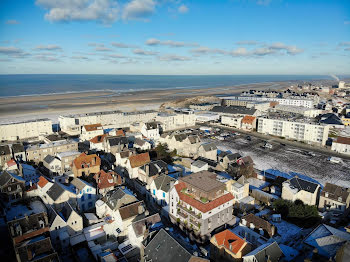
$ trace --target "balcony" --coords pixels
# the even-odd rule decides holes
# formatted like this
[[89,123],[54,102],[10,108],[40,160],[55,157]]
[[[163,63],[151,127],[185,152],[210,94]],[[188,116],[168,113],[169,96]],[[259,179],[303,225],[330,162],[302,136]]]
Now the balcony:
[[178,215],[186,219],[188,216],[189,215],[180,211],[178,211]]
[[189,209],[181,205],[176,206],[183,211],[184,211],[189,214],[195,217],[200,218],[202,217],[201,213],[196,214],[194,210]]

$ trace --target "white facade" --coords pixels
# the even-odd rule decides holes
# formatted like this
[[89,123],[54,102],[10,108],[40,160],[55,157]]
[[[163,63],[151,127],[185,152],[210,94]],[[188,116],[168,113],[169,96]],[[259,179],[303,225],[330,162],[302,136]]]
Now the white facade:
[[157,115],[155,119],[160,122],[161,122],[162,132],[167,131],[184,128],[187,127],[195,126],[196,120],[196,115],[192,114],[186,114],[180,113],[168,114],[162,113]]
[[331,150],[335,151],[339,153],[350,155],[350,144],[340,143],[335,142],[337,141],[333,141],[332,145]]
[[2,124],[0,126],[0,140],[4,140],[13,141],[20,139],[34,138],[41,136],[45,136],[53,133],[52,126],[52,121],[48,119],[40,119],[36,120],[33,120],[14,123]]
[[200,113],[202,114],[198,114],[194,115],[196,116],[196,121],[199,122],[205,122],[218,121],[220,119],[220,115],[219,114],[209,113]]
[[92,130],[86,130],[85,126],[83,126],[81,131],[80,138],[81,141],[86,141],[91,139],[97,136],[102,135],[104,134],[103,127],[101,126],[97,126]]
[[314,101],[310,99],[299,99],[283,98],[267,97],[247,96],[237,96],[239,97],[234,97],[222,98],[227,100],[231,99],[234,100],[253,101],[262,101],[277,102],[282,105],[295,106],[300,106],[309,108],[313,108],[314,106]]
[[226,115],[222,115],[221,118],[221,123],[228,126],[240,129],[242,125],[241,123],[243,118],[242,116]]
[[156,128],[153,128],[148,125],[148,128],[146,123],[142,125],[141,130],[141,134],[145,137],[149,139],[156,140],[158,140],[160,136],[158,124],[153,124],[156,125]]
[[317,109],[308,108],[304,107],[300,107],[281,105],[280,104],[275,106],[275,109],[279,111],[289,112],[293,113],[300,114],[306,117],[314,118],[319,115],[322,114],[323,114],[323,110]]
[[316,124],[305,123],[280,119],[258,118],[258,123],[257,132],[265,134],[288,138],[289,139],[294,139],[299,141],[303,141],[309,143],[314,143],[318,144],[325,145],[328,138],[329,126],[324,125]]

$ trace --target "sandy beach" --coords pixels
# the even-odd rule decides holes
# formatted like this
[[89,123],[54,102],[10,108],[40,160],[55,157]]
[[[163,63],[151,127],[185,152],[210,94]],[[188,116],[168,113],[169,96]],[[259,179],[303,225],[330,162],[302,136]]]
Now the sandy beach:
[[99,92],[87,92],[75,93],[55,94],[32,96],[4,97],[0,98],[0,123],[11,121],[20,121],[29,119],[46,118],[51,118],[53,122],[57,122],[58,116],[63,114],[82,113],[113,110],[130,111],[152,109],[158,109],[164,102],[198,96],[225,95],[231,95],[240,93],[245,90],[254,89],[267,89],[280,90],[296,83],[294,82],[269,82],[267,83],[247,84],[227,87],[223,87],[196,89],[175,89],[122,92],[103,91]]

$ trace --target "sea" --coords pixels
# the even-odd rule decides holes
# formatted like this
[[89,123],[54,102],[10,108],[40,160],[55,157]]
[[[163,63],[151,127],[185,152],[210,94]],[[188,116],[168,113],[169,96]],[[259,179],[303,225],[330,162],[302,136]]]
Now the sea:
[[83,92],[100,91],[110,91],[118,93],[123,92],[150,90],[179,89],[187,89],[206,88],[230,86],[245,84],[251,84],[269,82],[292,81],[329,80],[334,78],[333,76],[321,75],[98,75],[76,74],[18,74],[14,75],[0,75],[0,97],[26,96]]

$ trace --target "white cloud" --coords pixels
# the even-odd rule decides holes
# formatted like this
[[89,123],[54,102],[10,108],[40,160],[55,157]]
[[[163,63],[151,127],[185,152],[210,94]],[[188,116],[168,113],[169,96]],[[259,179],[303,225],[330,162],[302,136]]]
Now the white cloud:
[[112,42],[111,45],[119,48],[133,48],[136,46],[132,45],[126,44],[118,42]]
[[161,56],[160,55],[159,60],[164,61],[189,61],[192,59],[190,58],[185,56],[169,55],[163,55],[165,56]]
[[249,55],[249,53],[246,48],[241,47],[243,48],[238,48],[235,50],[231,51],[231,55],[236,56],[245,56]]
[[196,43],[191,43],[179,42],[170,40],[162,41],[158,39],[152,38],[150,39],[149,39],[144,43],[147,45],[154,46],[158,45],[162,45],[174,47],[178,47],[193,46],[198,46],[198,44]]
[[11,25],[21,24],[20,23],[20,22],[16,20],[12,19],[10,20],[8,20],[4,23]]
[[77,60],[89,60],[89,58],[85,56],[73,56],[70,58]]
[[0,47],[0,55],[6,55],[15,58],[22,58],[30,56],[30,54],[26,52],[25,53],[22,49],[11,46],[9,47]]
[[108,57],[113,58],[126,58],[126,56],[119,54],[111,54],[109,55],[108,56]]
[[33,49],[37,50],[42,51],[44,50],[45,51],[60,51],[63,49],[60,46],[56,45],[38,45],[40,46],[37,46]]
[[97,46],[95,49],[95,51],[103,51],[101,52],[113,51],[111,50],[113,49],[102,46]]
[[189,9],[186,5],[182,4],[178,9],[178,12],[183,14],[188,12],[189,10]]
[[119,12],[119,7],[116,1],[112,0],[36,0],[36,4],[48,10],[48,11],[45,15],[45,19],[54,22],[86,21],[96,21],[108,24],[112,23],[117,20]]
[[132,0],[131,2],[127,3],[124,7],[122,16],[124,20],[145,20],[154,13],[155,13],[155,10],[156,2],[152,0]]
[[259,43],[257,41],[253,41],[247,40],[249,41],[239,41],[235,43],[238,45],[256,45]]
[[339,46],[350,46],[350,42],[341,42],[340,41]]
[[157,53],[157,52],[142,50],[144,49],[134,49],[133,52],[134,54],[141,55],[147,55],[151,56],[152,55],[156,55]]
[[33,58],[37,60],[48,62],[54,62],[61,61],[56,57],[52,56],[48,56],[40,54],[41,55],[35,55]]

